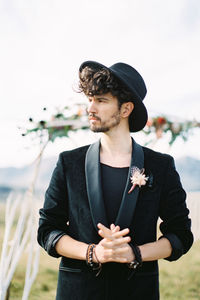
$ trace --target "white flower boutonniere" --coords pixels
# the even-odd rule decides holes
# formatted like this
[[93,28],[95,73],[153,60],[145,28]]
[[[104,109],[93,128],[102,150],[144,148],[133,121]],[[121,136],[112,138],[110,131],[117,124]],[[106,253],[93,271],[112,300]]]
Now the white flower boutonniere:
[[130,193],[134,190],[134,189],[137,184],[140,188],[143,185],[145,185],[148,179],[144,173],[144,169],[141,169],[141,170],[137,167],[134,166],[131,171],[131,176],[130,178],[132,185],[131,189],[127,192]]

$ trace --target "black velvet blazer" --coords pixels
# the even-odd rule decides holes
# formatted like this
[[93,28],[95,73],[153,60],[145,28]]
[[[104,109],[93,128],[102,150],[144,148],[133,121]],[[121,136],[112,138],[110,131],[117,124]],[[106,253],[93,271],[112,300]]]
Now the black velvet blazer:
[[[132,159],[120,208],[115,223],[122,229],[127,227],[131,230],[129,234],[136,244],[140,245],[157,240],[157,223],[159,216],[161,220],[160,229],[163,236],[169,240],[172,246],[172,255],[166,259],[170,261],[176,260],[188,251],[193,241],[193,236],[190,229],[191,225],[185,201],[186,195],[181,185],[179,176],[175,168],[173,158],[168,155],[159,153],[139,145],[133,141]],[[59,257],[55,250],[55,244],[62,235],[67,234],[79,241],[87,243],[98,243],[100,239],[97,226],[98,222],[108,226],[102,194],[99,154],[100,142],[61,153],[56,167],[53,173],[50,184],[46,192],[44,206],[40,211],[40,216],[38,234],[38,242],[51,256]],[[109,263],[103,265],[103,270],[99,276],[95,277],[83,261],[62,257],[60,265],[57,298],[58,300],[66,298],[73,299],[96,299],[133,299],[159,299],[158,278],[158,270],[157,261],[143,263],[142,267],[127,281],[130,271],[125,264]],[[140,188],[136,186],[132,193],[127,194],[131,186],[130,173],[133,166],[145,169],[145,175],[149,177],[148,183]],[[118,287],[115,296],[111,288],[114,277]],[[88,284],[86,280],[87,276],[92,284]],[[72,287],[75,282],[78,288]],[[80,274],[85,274],[84,279]],[[127,291],[126,297],[123,290]],[[142,287],[145,281],[145,288]]]

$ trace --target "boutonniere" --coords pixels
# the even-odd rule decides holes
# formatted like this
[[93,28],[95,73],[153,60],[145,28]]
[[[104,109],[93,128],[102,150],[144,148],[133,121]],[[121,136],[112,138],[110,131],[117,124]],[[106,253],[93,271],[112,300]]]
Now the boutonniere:
[[131,176],[130,178],[132,185],[131,189],[127,192],[130,193],[134,190],[134,189],[137,184],[140,188],[142,185],[146,185],[146,183],[149,177],[147,177],[144,173],[144,168],[140,170],[139,168],[134,166],[131,170]]

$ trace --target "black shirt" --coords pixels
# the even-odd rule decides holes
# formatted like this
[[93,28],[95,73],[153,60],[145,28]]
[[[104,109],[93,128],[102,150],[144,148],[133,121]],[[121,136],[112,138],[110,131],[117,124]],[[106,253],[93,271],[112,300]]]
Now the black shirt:
[[117,225],[115,223],[122,199],[124,190],[125,189],[128,173],[129,167],[124,167],[120,168],[116,167],[112,167],[101,163],[101,172],[102,188],[103,196],[107,218],[109,225],[113,223],[113,224]]

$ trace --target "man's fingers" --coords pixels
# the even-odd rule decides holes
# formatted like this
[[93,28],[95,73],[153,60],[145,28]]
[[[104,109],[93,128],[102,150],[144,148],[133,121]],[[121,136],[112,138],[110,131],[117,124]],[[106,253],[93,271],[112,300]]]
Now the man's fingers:
[[112,236],[112,232],[111,229],[107,228],[107,227],[100,223],[98,223],[97,226],[99,229],[98,234],[99,232],[99,235],[103,238],[107,238],[112,239],[111,236]]
[[111,241],[106,239],[104,239],[101,241],[101,245],[105,248],[110,249],[118,248],[124,245],[125,244],[129,243],[131,240],[131,238],[129,237],[124,237],[126,238],[121,238],[115,239]]
[[124,250],[119,252],[118,250],[118,252],[112,249],[108,249],[104,251],[103,260],[103,261],[107,262],[111,261],[109,262],[120,262],[122,263],[127,262],[127,258],[126,258],[125,254],[127,250],[128,249],[124,249]]
[[128,245],[123,247],[117,248],[113,251],[115,251],[115,256],[119,256],[124,254],[127,253],[128,249]]
[[106,233],[101,230],[98,231],[98,232],[100,236],[104,239],[114,240],[116,238],[112,237],[112,233],[108,234],[104,234]]
[[113,238],[118,238],[128,234],[130,230],[127,228],[124,229],[115,233],[113,233]]
[[106,231],[100,230],[98,231],[99,235],[103,238],[109,239],[110,240],[114,240],[122,237],[128,234],[129,233],[129,229],[125,229],[122,231],[117,232],[111,231],[107,233],[104,232]]
[[110,228],[113,233],[119,231],[120,231],[120,227],[117,225],[116,227],[113,223],[112,225],[111,223]]
[[128,259],[120,256],[119,257],[115,256],[117,257],[109,257],[105,258],[106,262],[114,262],[123,263],[127,263],[128,261],[126,260]]
[[117,231],[121,230],[120,229],[119,225],[116,226],[113,224],[110,225],[110,228],[107,227],[100,223],[98,223],[97,226],[99,229],[103,231],[108,233],[109,232],[113,230]]
[[113,231],[113,233],[116,232],[120,231],[120,227],[118,225],[116,226],[115,227]]
[[128,234],[130,229],[126,228],[120,231],[120,227],[113,224],[111,224],[110,229],[103,225],[104,224],[98,223],[97,225],[99,229],[99,231],[98,232],[101,237],[106,238],[111,240],[122,237]]
[[112,232],[115,228],[115,225],[113,224],[112,225],[111,223],[110,228]]
[[111,231],[111,230],[102,224],[100,223],[98,223],[97,226],[100,230],[102,230],[105,235],[110,235]]

